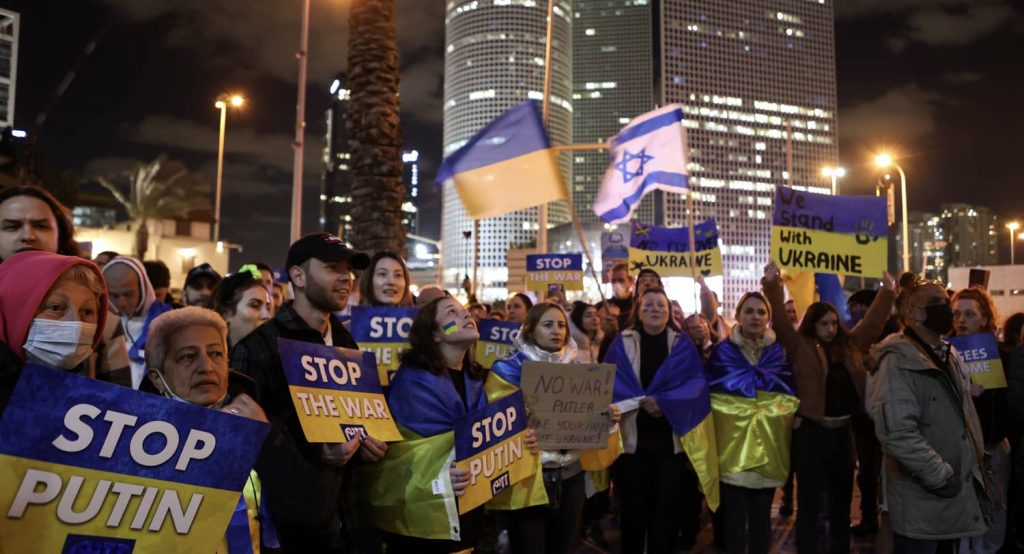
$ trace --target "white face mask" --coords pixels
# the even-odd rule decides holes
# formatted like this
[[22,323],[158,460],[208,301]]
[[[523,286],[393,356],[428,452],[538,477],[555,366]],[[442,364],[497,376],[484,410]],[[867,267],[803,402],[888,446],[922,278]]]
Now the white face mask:
[[613,283],[613,293],[615,297],[622,299],[629,298],[629,287],[622,283]]
[[[176,401],[190,404],[193,403],[176,394],[171,388],[165,379],[162,371],[155,370],[157,375],[164,387],[163,393],[165,397]],[[228,396],[226,393],[222,398],[208,408],[218,409],[224,405]]]
[[59,321],[36,318],[32,322],[24,348],[28,361],[49,367],[67,370],[74,369],[91,355],[93,351],[92,345],[98,325],[79,321]]

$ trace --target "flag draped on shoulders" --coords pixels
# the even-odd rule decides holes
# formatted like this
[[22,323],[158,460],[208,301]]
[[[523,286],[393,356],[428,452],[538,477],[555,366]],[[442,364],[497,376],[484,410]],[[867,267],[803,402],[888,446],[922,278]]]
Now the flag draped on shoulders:
[[685,129],[682,125],[683,117],[682,105],[670,104],[636,118],[608,141],[610,161],[593,207],[594,213],[608,223],[623,223],[629,220],[633,212],[645,194],[652,190],[681,191],[689,188],[687,143]]
[[465,405],[448,373],[436,374],[421,368],[402,366],[395,375],[387,392],[388,405],[404,440],[390,444],[386,456],[376,463],[364,465],[357,470],[358,480],[368,503],[368,518],[380,529],[403,536],[445,540],[459,540],[459,520],[457,506],[449,476],[449,467],[454,458],[454,427],[456,419],[487,404],[482,381],[461,373],[454,378],[464,378],[467,401]]
[[470,219],[482,219],[567,198],[566,191],[556,157],[534,101],[527,101],[513,107],[484,127],[464,145],[444,159],[436,177],[438,184],[452,180]]
[[757,364],[751,364],[731,338],[725,338],[711,353],[707,365],[714,415],[720,472],[723,476],[753,471],[767,478],[784,482],[789,473],[791,427],[799,402],[796,396],[794,377],[781,346],[776,341],[764,349]]
[[717,509],[719,501],[717,452],[709,389],[701,358],[693,344],[684,335],[678,335],[668,355],[645,390],[626,350],[625,340],[635,340],[628,334],[634,331],[626,331],[614,339],[605,358],[606,362],[616,364],[616,372],[613,400],[621,406],[624,412],[639,409],[639,401],[646,396],[654,398],[668,422],[679,437],[682,446],[697,474],[703,491],[712,510]]

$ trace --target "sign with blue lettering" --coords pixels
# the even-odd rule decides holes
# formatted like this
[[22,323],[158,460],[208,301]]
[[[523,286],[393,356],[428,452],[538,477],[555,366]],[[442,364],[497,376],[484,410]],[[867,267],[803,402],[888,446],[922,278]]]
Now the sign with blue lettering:
[[377,371],[374,353],[278,338],[279,351],[293,402],[307,441],[331,443],[347,442],[357,435],[367,435],[383,441],[398,441],[403,440],[387,405]]
[[470,470],[470,484],[464,495],[458,498],[459,513],[463,514],[483,504],[510,486],[534,474],[538,468],[537,457],[525,447],[525,435],[528,431],[527,418],[521,390],[492,403],[481,409],[466,415],[456,420],[454,429],[455,449],[455,466]]
[[629,253],[629,237],[626,232],[618,231],[601,232],[602,283],[610,282],[610,274],[612,269],[615,265],[620,263],[624,264],[628,263]]
[[980,333],[972,335],[953,337],[948,339],[958,352],[971,381],[982,386],[987,390],[1008,387],[996,337],[991,333]]
[[0,551],[14,552],[212,552],[223,538],[269,426],[251,419],[158,396],[48,368],[30,365],[24,368],[0,424],[0,502],[4,514],[0,522]]
[[630,272],[637,272],[644,269],[656,270],[662,277],[677,276],[691,277],[694,273],[689,267],[691,251],[696,271],[706,277],[723,275],[722,255],[719,243],[719,234],[715,220],[711,219],[694,225],[694,240],[696,247],[691,249],[688,227],[667,228],[648,225],[635,221],[631,222],[631,230],[629,254]]
[[408,348],[408,335],[419,308],[407,307],[386,307],[354,306],[352,310],[350,332],[361,349],[375,354],[380,384],[386,387],[390,381],[390,376],[399,368],[401,352]]
[[547,295],[550,286],[560,286],[565,290],[583,290],[583,257],[581,253],[573,254],[541,254],[527,255],[528,290]]
[[513,345],[514,341],[518,336],[521,327],[519,323],[498,320],[486,319],[478,322],[478,329],[480,337],[476,344],[476,360],[483,368],[490,369],[496,361],[507,357],[513,353],[515,349]]

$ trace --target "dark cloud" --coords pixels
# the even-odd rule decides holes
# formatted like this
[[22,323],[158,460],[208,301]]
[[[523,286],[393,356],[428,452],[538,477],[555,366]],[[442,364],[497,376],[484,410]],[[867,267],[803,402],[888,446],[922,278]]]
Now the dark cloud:
[[1009,0],[842,0],[836,2],[835,13],[838,20],[849,20],[873,17],[892,17],[902,22],[898,35],[887,38],[886,42],[892,52],[901,53],[911,42],[934,46],[951,46],[971,44],[993,33],[1008,24],[1020,20]]
[[943,81],[950,84],[964,84],[976,82],[982,80],[984,76],[979,73],[971,71],[961,71],[957,72],[947,72],[943,73],[942,78]]
[[934,131],[936,127],[935,111],[943,102],[942,96],[938,93],[921,89],[918,85],[905,85],[887,91],[881,95],[866,101],[839,110],[839,129],[841,142],[866,143],[883,136],[902,141],[912,141],[925,136]]

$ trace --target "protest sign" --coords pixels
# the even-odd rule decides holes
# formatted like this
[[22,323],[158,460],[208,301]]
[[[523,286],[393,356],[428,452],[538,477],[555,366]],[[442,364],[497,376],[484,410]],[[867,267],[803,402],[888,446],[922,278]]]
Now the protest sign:
[[581,253],[573,254],[541,254],[527,255],[527,289],[536,292],[543,297],[551,292],[550,287],[562,286],[562,290],[583,290],[583,262]]
[[306,439],[312,443],[334,443],[347,442],[358,435],[369,436],[385,441],[398,441],[403,440],[386,403],[373,353],[278,338],[279,352],[293,402]]
[[693,250],[694,262],[698,273],[706,277],[723,275],[722,257],[719,245],[719,236],[715,220],[711,219],[694,226],[695,249],[690,248],[689,227],[669,228],[651,226],[633,221],[630,238],[629,259],[630,271],[635,272],[645,269],[653,269],[663,277],[682,276],[691,277],[692,273],[689,266],[690,251]]
[[508,357],[515,350],[513,343],[520,331],[521,325],[517,323],[489,319],[478,322],[478,329],[480,336],[475,348],[476,361],[484,368],[490,369],[496,361]]
[[399,368],[401,352],[408,348],[408,335],[418,309],[409,307],[386,307],[354,306],[352,310],[350,331],[361,350],[375,353],[379,379],[381,386],[387,386],[393,373]]
[[0,500],[4,515],[0,522],[0,552],[213,552],[222,540],[268,428],[266,424],[240,416],[169,399],[53,369],[30,365],[24,368],[0,424]]
[[952,337],[948,339],[956,349],[960,356],[968,376],[971,381],[982,386],[987,390],[1008,387],[997,341],[993,333],[980,333],[966,336]]
[[463,514],[483,504],[512,485],[534,474],[537,468],[536,456],[525,447],[525,435],[527,431],[527,421],[522,392],[518,391],[456,420],[454,430],[456,467],[470,470],[470,483],[463,496],[458,498],[459,513]]
[[607,231],[601,233],[602,284],[610,282],[612,269],[615,265],[620,263],[624,264],[628,263],[629,255],[629,243],[627,239],[626,233],[619,231]]
[[798,272],[823,273],[877,278],[886,271],[888,242],[885,198],[870,196],[834,196],[798,191],[788,187],[778,186],[776,190],[771,238],[771,257],[781,268]]
[[607,411],[612,399],[614,384],[615,368],[614,364],[566,364],[530,361],[526,361],[523,366],[520,386],[531,415],[541,449],[548,450],[606,448],[608,439],[609,418]]

